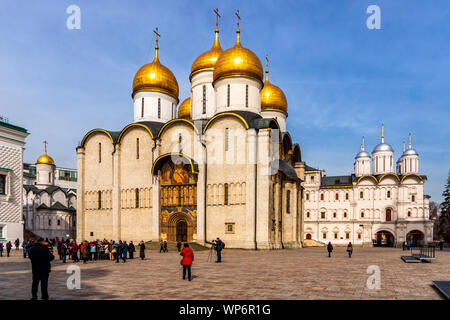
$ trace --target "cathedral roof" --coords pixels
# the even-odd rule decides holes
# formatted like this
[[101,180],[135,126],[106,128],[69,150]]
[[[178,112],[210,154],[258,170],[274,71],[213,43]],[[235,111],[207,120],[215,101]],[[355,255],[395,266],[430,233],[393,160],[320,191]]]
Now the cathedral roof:
[[275,160],[275,163],[278,167],[279,172],[281,172],[287,177],[293,179],[298,179],[297,173],[296,172],[292,165],[286,161],[282,160]]
[[60,190],[67,195],[72,191],[72,192],[76,193],[77,190],[76,189],[68,188],[64,188],[57,186],[49,186],[45,188],[39,188],[34,185],[25,185],[23,186],[26,192],[32,191],[35,194],[39,194],[43,192],[47,192],[48,194],[52,194],[57,191]]
[[353,180],[351,175],[346,175],[348,176],[326,176],[322,177],[321,182],[321,187],[328,187],[347,186],[352,186],[353,184],[352,185]]
[[37,207],[37,209],[53,210],[68,211],[76,211],[76,209],[72,207],[73,206],[68,207],[64,205],[59,202],[55,202],[54,204],[50,206],[50,207],[45,204],[42,204]]

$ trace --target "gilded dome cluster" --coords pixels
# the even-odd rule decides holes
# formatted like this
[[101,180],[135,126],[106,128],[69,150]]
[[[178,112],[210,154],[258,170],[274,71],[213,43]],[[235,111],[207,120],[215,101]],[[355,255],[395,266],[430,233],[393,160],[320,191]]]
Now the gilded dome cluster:
[[213,45],[211,49],[203,53],[197,57],[192,65],[191,69],[190,78],[191,80],[193,75],[199,72],[206,71],[212,71],[219,57],[223,51],[220,45],[219,40],[219,35],[218,37],[219,31],[216,27],[215,34],[215,39]]

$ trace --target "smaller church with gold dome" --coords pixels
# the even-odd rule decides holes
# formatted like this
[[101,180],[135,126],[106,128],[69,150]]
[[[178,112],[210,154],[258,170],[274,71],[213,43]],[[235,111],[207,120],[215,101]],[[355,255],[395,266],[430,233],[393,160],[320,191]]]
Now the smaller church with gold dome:
[[301,158],[300,146],[293,142],[285,124],[288,114],[287,101],[283,91],[269,81],[268,60],[266,55],[265,75],[260,59],[240,42],[239,14],[237,10],[236,41],[234,47],[224,50],[219,43],[218,12],[216,8],[216,26],[212,47],[194,60],[190,72],[191,95],[180,103],[178,81],[168,67],[161,63],[159,54],[158,29],[154,31],[156,35],[155,57],[153,61],[141,67],[134,77],[132,91],[134,122],[117,131],[97,128],[86,133],[77,149],[78,182],[77,215],[77,240],[109,239],[156,241],[160,240],[205,243],[219,237],[226,243],[227,248],[270,249],[289,247],[301,247],[302,235],[302,186],[305,165]]

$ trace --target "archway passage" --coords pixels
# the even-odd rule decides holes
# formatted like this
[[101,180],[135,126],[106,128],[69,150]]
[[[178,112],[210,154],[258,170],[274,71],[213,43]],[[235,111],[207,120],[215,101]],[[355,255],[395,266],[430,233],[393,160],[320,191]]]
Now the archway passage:
[[423,244],[424,236],[423,232],[422,232],[418,230],[413,230],[408,233],[406,237],[406,240],[410,242],[410,245],[414,246],[418,246]]
[[395,243],[395,239],[392,233],[388,231],[378,231],[375,235],[375,239],[374,244],[375,246],[386,247],[393,247]]
[[176,241],[183,242],[187,242],[188,231],[187,228],[187,224],[185,220],[180,220],[177,222],[176,229]]
[[311,234],[308,233],[306,236],[307,241],[308,240],[311,240],[312,237]]

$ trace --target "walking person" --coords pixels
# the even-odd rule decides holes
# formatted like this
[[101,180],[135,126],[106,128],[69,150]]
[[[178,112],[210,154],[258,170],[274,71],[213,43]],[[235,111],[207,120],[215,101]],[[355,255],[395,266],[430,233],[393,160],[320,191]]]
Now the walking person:
[[161,239],[160,242],[160,252],[159,250],[160,253],[164,251],[164,243]]
[[141,260],[144,260],[145,258],[145,244],[143,240],[142,239],[138,245],[140,250],[140,256]]
[[350,241],[347,247],[347,250],[346,250],[349,256],[349,258],[351,258],[353,250],[353,248],[351,243]]
[[51,266],[50,262],[54,259],[54,257],[49,250],[48,243],[43,242],[43,238],[40,238],[37,243],[36,243],[30,248],[28,253],[31,261],[32,267],[32,300],[37,300],[37,292],[39,284],[40,282],[41,286],[41,296],[42,300],[49,300],[48,291],[48,282],[49,274],[51,271]]
[[78,253],[78,246],[75,240],[74,242],[73,240],[71,249],[72,255],[72,261],[75,262],[79,262]]
[[119,263],[119,260],[122,253],[122,243],[120,239],[118,245],[116,242],[113,250],[113,251],[115,250],[116,252],[114,256],[114,257],[116,261],[116,263]]
[[330,241],[327,246],[328,256],[329,257],[331,257],[331,254],[333,250],[333,247]]
[[23,257],[26,258],[27,256],[27,248],[28,242],[27,242],[24,240],[22,244],[23,252]]
[[182,245],[180,241],[179,242],[178,240],[177,245],[178,252],[181,252],[181,247]]
[[66,263],[67,247],[66,243],[65,242],[61,242],[60,249],[60,256],[63,263]]
[[134,258],[133,255],[135,251],[135,247],[132,240],[131,242],[130,240],[130,243],[128,247],[129,247],[129,258],[132,259]]
[[4,247],[3,242],[0,242],[0,257],[3,257],[3,253]]
[[12,244],[11,241],[8,241],[6,245],[7,255],[7,257],[10,257],[10,253],[12,248]]
[[97,260],[97,253],[96,251],[97,247],[95,242],[91,242],[89,246],[90,248],[90,255],[89,259],[90,261],[95,260]]
[[129,248],[129,247],[125,240],[122,245],[122,259],[124,263],[126,262],[127,258],[127,256]]
[[17,238],[14,243],[15,245],[16,251],[20,250],[19,249],[20,242],[19,238]]
[[166,239],[164,242],[164,252],[168,252],[168,244]]
[[194,254],[192,249],[190,248],[188,243],[185,243],[183,249],[180,253],[181,256],[183,256],[181,263],[183,267],[183,280],[187,279],[186,278],[186,270],[188,274],[188,280],[190,281],[192,280],[191,275],[191,267],[194,260]]
[[441,239],[439,243],[439,246],[441,252],[443,249],[444,241]]

